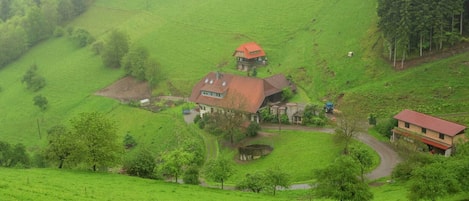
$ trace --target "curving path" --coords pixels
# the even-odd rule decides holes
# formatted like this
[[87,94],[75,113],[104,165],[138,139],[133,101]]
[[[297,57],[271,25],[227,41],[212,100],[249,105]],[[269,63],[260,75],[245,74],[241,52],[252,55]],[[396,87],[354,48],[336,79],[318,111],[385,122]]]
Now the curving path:
[[[380,157],[380,163],[378,167],[371,172],[365,176],[370,180],[374,180],[391,175],[393,169],[401,160],[397,153],[387,144],[379,141],[375,138],[371,136],[366,133],[359,133],[357,139],[364,143],[368,145],[376,151]],[[282,125],[281,128],[283,130],[290,130],[313,131],[322,132],[331,134],[334,133],[334,129],[328,128],[312,128],[303,126],[293,125]],[[290,187],[290,189],[305,189],[312,188],[307,184],[295,184]],[[270,124],[264,124],[260,126],[264,129],[278,129],[278,125]]]

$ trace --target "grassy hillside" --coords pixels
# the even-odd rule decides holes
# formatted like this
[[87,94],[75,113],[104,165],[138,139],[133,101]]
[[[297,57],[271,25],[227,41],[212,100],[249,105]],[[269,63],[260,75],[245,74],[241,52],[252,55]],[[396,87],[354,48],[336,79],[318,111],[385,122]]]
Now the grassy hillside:
[[[210,71],[217,71],[244,74],[235,70],[232,53],[242,42],[255,41],[265,49],[270,63],[267,67],[259,69],[259,77],[269,76],[268,69],[274,73],[291,74],[302,92],[300,100],[309,99],[317,104],[331,99],[341,107],[352,106],[359,112],[365,115],[372,112],[384,117],[406,108],[443,116],[449,119],[468,124],[469,120],[467,114],[469,110],[468,53],[402,71],[394,71],[380,56],[383,49],[376,26],[376,0],[324,1],[317,0],[277,1],[260,0],[254,1],[243,0],[235,1],[211,0],[202,1],[182,0],[177,1],[161,0],[96,0],[89,10],[72,22],[69,26],[85,28],[99,40],[103,40],[112,29],[123,30],[129,35],[133,44],[147,47],[152,55],[160,64],[160,71],[164,78],[154,90],[154,94],[188,96],[194,83]],[[0,139],[13,143],[25,143],[30,150],[39,150],[45,143],[46,130],[57,123],[65,123],[80,112],[96,111],[105,113],[118,124],[120,137],[130,132],[140,144],[144,144],[156,152],[174,147],[183,139],[188,138],[201,141],[203,135],[212,158],[217,149],[212,139],[193,126],[186,126],[178,108],[160,113],[152,113],[122,105],[118,101],[103,97],[93,96],[94,92],[112,83],[124,75],[123,71],[104,67],[99,56],[92,54],[89,47],[78,49],[66,37],[50,39],[33,48],[19,60],[0,70]],[[12,175],[6,184],[0,185],[0,194],[26,197],[10,197],[22,200],[55,196],[63,184],[78,178],[76,172],[67,173],[61,181],[56,170],[1,170],[0,174]],[[102,176],[110,178],[103,186],[122,185],[128,181],[117,175],[82,174],[94,183],[88,185],[77,184],[80,189],[92,189],[90,198],[84,191],[76,194],[73,183],[65,187],[67,199],[91,199],[95,198],[112,199],[110,189],[94,188]],[[180,189],[189,189],[181,198],[193,199],[197,197],[223,199],[237,199],[252,195],[215,191],[220,197],[209,195],[198,195],[199,188],[167,186],[154,181],[140,180],[135,184],[143,196],[154,193],[154,189],[146,187],[154,183],[163,194],[178,195]],[[32,63],[38,64],[40,75],[45,77],[47,84],[42,91],[35,93],[26,90],[20,79]],[[33,96],[43,94],[49,101],[49,109],[43,112],[33,105]],[[264,160],[254,165],[238,166],[240,174],[247,170],[265,167],[279,162]],[[129,186],[114,186],[122,190],[124,199],[138,189]],[[38,184],[45,177],[59,180],[53,185]],[[309,169],[299,170],[297,180],[304,180]],[[276,144],[277,149],[286,149],[286,145]],[[355,56],[350,58],[345,55],[352,50]],[[467,112],[463,114],[450,115],[458,112]],[[393,191],[385,189],[383,193]],[[27,177],[18,176],[14,172]]]
[[2,200],[32,200],[36,201],[61,200],[124,200],[183,200],[190,201],[225,200],[229,201],[242,200],[290,200],[283,198],[278,198],[267,195],[249,193],[245,193],[237,191],[225,191],[216,189],[204,188],[199,186],[183,185],[158,181],[125,176],[114,174],[81,172],[77,171],[65,171],[46,169],[34,169],[22,170],[6,169],[0,168],[0,175],[2,179],[0,182],[0,193]]

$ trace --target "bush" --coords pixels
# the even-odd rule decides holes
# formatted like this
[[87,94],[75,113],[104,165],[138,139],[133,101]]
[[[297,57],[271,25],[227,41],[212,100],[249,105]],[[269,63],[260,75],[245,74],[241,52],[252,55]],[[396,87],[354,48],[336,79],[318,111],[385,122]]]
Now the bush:
[[380,122],[378,121],[375,127],[375,128],[379,133],[388,138],[391,137],[392,133],[392,129],[397,126],[397,120],[393,118],[391,118],[386,121],[382,122]]
[[94,38],[87,30],[80,28],[74,30],[72,35],[71,36],[72,39],[80,48],[92,43],[93,41],[94,43]]
[[251,122],[247,129],[246,130],[246,136],[253,137],[257,136],[258,132],[258,131],[262,130],[261,129],[260,125],[256,122]]
[[126,149],[130,149],[136,146],[137,144],[134,138],[133,138],[128,132],[124,138],[123,143]]
[[65,31],[64,28],[57,26],[54,31],[53,36],[58,38],[63,36],[65,35]]
[[199,170],[197,166],[191,165],[193,166],[189,166],[187,170],[185,171],[184,175],[183,180],[185,184],[191,184],[196,185],[200,184],[199,177]]
[[39,91],[41,89],[46,85],[45,80],[45,78],[37,74],[37,66],[36,64],[32,64],[30,68],[23,76],[22,83],[26,83],[27,87],[27,89],[32,91],[35,92]]
[[34,104],[35,105],[39,107],[42,111],[46,110],[48,106],[48,102],[47,98],[41,95],[38,95],[33,98]]
[[156,166],[156,162],[155,159],[150,151],[142,148],[143,149],[137,149],[130,153],[124,161],[123,167],[129,175],[134,176],[136,176],[144,178],[155,178],[153,174]]
[[31,163],[32,161],[32,166],[39,168],[43,168],[47,167],[47,162],[46,158],[43,153],[39,152],[35,152],[32,157]]
[[104,43],[101,41],[97,41],[95,42],[91,45],[91,49],[94,54],[96,55],[100,55],[104,47]]

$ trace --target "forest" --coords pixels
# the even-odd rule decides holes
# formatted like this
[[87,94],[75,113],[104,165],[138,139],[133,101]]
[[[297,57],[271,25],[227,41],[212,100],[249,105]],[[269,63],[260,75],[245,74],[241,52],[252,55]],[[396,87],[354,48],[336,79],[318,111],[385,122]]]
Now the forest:
[[389,55],[389,60],[392,60],[395,68],[396,66],[396,60],[400,57],[402,66],[408,56],[416,55],[423,56],[425,52],[429,52],[441,50],[445,47],[450,47],[466,41],[465,36],[469,31],[466,25],[469,17],[468,12],[468,1],[464,0],[449,0],[445,1],[437,0],[379,0],[377,12],[379,19],[378,26],[382,32],[387,45],[386,45]]
[[86,11],[87,7],[91,4],[91,0],[0,0],[0,68],[17,59],[33,46],[46,39],[54,35],[59,36],[63,35],[64,31],[62,27],[68,22]]

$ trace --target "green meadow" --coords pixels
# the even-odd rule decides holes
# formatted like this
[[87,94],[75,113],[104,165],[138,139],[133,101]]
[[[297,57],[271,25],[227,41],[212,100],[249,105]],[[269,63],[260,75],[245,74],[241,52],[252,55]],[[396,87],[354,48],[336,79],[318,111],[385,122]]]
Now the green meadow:
[[[269,65],[258,69],[258,77],[270,77],[270,72],[291,75],[299,88],[299,93],[291,100],[301,102],[307,100],[319,105],[331,99],[339,108],[351,106],[364,116],[373,113],[378,114],[378,121],[406,108],[437,115],[462,123],[469,124],[469,81],[468,53],[413,67],[404,71],[395,71],[383,58],[383,41],[376,27],[376,0],[323,1],[316,0],[278,1],[259,0],[255,1],[242,0],[236,1],[210,0],[203,1],[181,0],[177,1],[161,0],[96,0],[88,10],[67,26],[86,28],[98,41],[103,40],[112,29],[121,30],[128,34],[132,44],[145,47],[159,64],[159,71],[162,78],[153,90],[153,95],[172,95],[188,97],[195,82],[211,71],[245,74],[236,70],[232,53],[241,43],[255,41],[263,47],[267,54]],[[214,158],[219,153],[228,157],[235,157],[235,152],[221,147],[214,136],[184,122],[180,106],[154,113],[121,104],[118,100],[92,95],[125,75],[124,70],[106,68],[98,55],[94,55],[89,46],[78,49],[68,37],[49,39],[32,48],[21,58],[0,70],[0,140],[12,143],[24,143],[31,153],[38,151],[46,145],[46,130],[57,124],[68,124],[70,119],[82,112],[101,111],[117,123],[119,137],[129,133],[135,137],[139,146],[147,146],[155,153],[174,148],[183,140],[190,139],[205,145],[208,158]],[[310,200],[308,191],[287,191],[279,193],[277,197],[232,191],[223,191],[195,186],[179,185],[112,174],[48,169],[0,169],[0,196],[8,200],[103,200]],[[256,142],[272,145],[275,149],[270,155],[252,163],[240,163],[235,165],[236,173],[228,183],[233,185],[247,172],[264,169],[277,165],[287,170],[295,182],[310,181],[312,169],[325,167],[341,151],[333,143],[329,134],[283,131],[280,135],[262,139]],[[400,184],[386,184],[372,188],[376,200],[406,200],[406,187]],[[21,81],[23,75],[33,63],[38,65],[38,73],[47,79],[45,88],[38,92],[29,92]],[[49,107],[45,112],[33,105],[33,96],[43,94],[49,100]],[[349,51],[354,51],[354,57],[346,57]]]
[[60,200],[131,200],[183,200],[187,201],[226,200],[234,201],[239,200],[290,200],[286,198],[277,198],[269,195],[214,189],[190,185],[182,185],[160,181],[125,176],[116,174],[100,173],[91,174],[88,172],[48,169],[30,169],[22,170],[8,169],[0,168],[0,174],[2,178],[0,182],[0,194],[3,200],[33,200],[37,201]]

